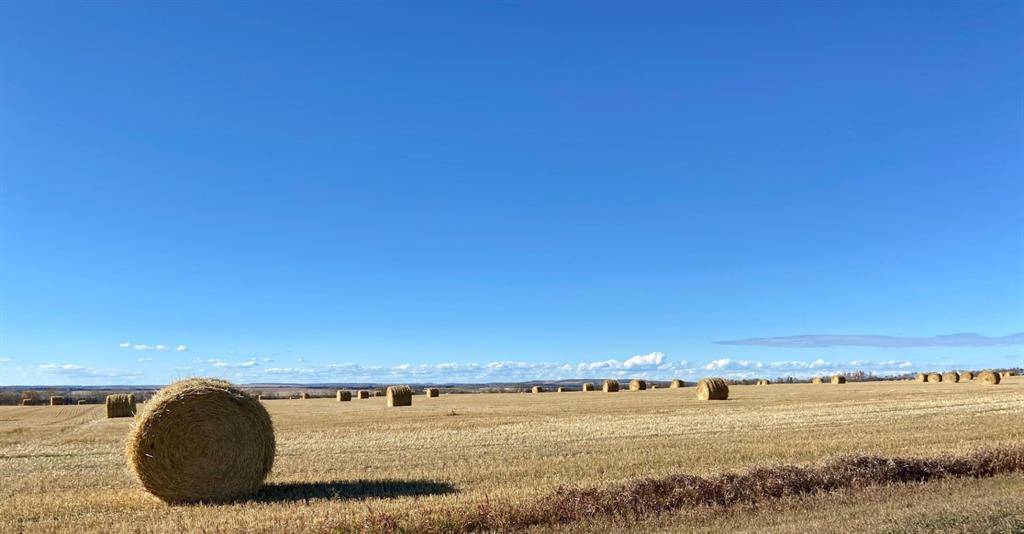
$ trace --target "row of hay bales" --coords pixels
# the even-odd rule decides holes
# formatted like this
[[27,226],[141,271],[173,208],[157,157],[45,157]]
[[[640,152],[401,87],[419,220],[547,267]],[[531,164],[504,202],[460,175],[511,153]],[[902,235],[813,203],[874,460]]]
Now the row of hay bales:
[[[843,384],[847,383],[846,377],[842,375],[834,375],[827,379],[830,383],[835,384]],[[814,377],[811,381],[812,384],[821,384],[825,382],[825,378],[821,377]]]
[[1000,384],[1002,376],[1007,376],[1006,372],[998,373],[994,371],[987,370],[976,373],[969,371],[958,372],[956,371],[948,371],[944,373],[933,372],[927,373],[918,373],[915,378],[915,381],[925,383],[934,383],[947,382],[957,383],[963,381],[971,381],[977,379],[983,384],[992,385]]

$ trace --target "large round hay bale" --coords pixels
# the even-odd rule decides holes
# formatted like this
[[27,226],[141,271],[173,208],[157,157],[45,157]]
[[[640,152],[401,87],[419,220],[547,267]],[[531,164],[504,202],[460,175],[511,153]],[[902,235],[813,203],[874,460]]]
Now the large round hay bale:
[[970,381],[974,379],[975,377],[974,373],[970,371],[965,371],[960,373],[960,379],[964,381]]
[[59,406],[64,404],[64,397],[62,396],[51,396],[49,399],[49,404],[52,406]]
[[532,393],[536,394],[543,393],[544,391],[543,387],[538,385],[539,386],[533,386],[531,389]]
[[620,388],[619,383],[617,380],[608,379],[603,381],[602,390],[604,392],[618,392]]
[[821,384],[823,383],[823,379],[820,377],[814,377],[811,381],[812,384]]
[[937,383],[942,382],[942,375],[938,373],[929,373],[927,377],[927,381],[933,383]]
[[834,384],[845,384],[847,381],[845,376],[841,375],[835,375],[831,377],[831,383]]
[[927,380],[927,376],[929,376],[925,373],[917,373],[915,380],[918,382],[926,382]]
[[757,385],[770,385],[770,381],[766,379],[762,379],[757,381]]
[[638,391],[647,389],[647,385],[646,380],[634,379],[630,381],[629,388],[630,391]]
[[192,378],[173,383],[157,392],[141,411],[126,443],[126,455],[130,469],[145,490],[166,502],[212,502],[229,501],[250,495],[258,490],[272,467],[275,454],[275,438],[271,418],[262,404],[242,390],[223,380]]
[[359,390],[357,393],[357,398],[360,399],[368,399],[370,396],[370,392],[366,390]]
[[337,390],[336,395],[336,399],[340,402],[344,402],[351,401],[352,397],[352,392],[345,390]]
[[983,371],[978,374],[978,378],[982,384],[991,385],[998,385],[1001,381],[1000,374],[992,371]]
[[426,388],[425,391],[425,395],[429,398],[434,398],[439,396],[439,389],[437,388]]
[[133,417],[136,412],[136,404],[134,394],[113,394],[106,396],[105,400],[106,408],[106,418]]
[[406,385],[399,385],[397,386],[388,386],[386,392],[387,406],[390,407],[411,406],[412,402],[412,389]]
[[958,383],[960,380],[960,375],[954,371],[950,371],[942,374],[943,382],[947,382]]
[[684,381],[677,379],[673,379],[670,384],[670,388],[681,388],[685,386],[685,385]]
[[727,382],[721,378],[702,378],[697,385],[697,396],[698,400],[724,400],[728,399],[729,389]]
[[591,391],[595,391],[595,387],[593,383],[592,383],[586,382],[588,383],[583,383],[581,387],[581,390],[585,392]]

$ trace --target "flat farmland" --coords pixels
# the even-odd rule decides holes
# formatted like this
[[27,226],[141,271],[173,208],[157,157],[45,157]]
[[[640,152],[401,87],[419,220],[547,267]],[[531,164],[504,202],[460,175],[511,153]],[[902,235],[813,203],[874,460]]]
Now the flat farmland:
[[[842,454],[926,457],[1024,444],[1024,377],[1010,377],[998,386],[984,386],[977,381],[958,383],[875,382],[811,385],[730,386],[729,401],[698,402],[693,387],[641,391],[415,396],[411,407],[387,408],[382,397],[344,402],[328,399],[264,401],[277,431],[277,458],[265,489],[253,499],[229,504],[168,506],[144,494],[127,473],[122,448],[133,418],[106,419],[103,406],[0,406],[0,531],[6,532],[337,531],[459,531],[457,518],[468,510],[509,510],[536,505],[567,487],[604,488],[639,478],[683,474],[708,476],[758,465],[811,464]],[[1024,475],[1018,472],[990,477],[894,485],[778,499],[755,506],[697,507],[640,518],[617,516],[523,527],[538,531],[589,531],[600,529],[681,532],[715,530],[799,532],[828,516],[820,528],[853,531],[976,531],[1015,532],[1024,527]],[[496,522],[492,530],[509,529]]]

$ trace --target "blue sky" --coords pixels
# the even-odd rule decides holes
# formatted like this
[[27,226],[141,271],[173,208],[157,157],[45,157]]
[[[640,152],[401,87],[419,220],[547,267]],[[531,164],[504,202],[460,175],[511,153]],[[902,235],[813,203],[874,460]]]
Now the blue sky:
[[929,368],[1024,366],[1024,120],[1023,7],[1018,3],[525,3],[214,3],[183,5],[20,2],[0,5],[0,384],[162,383],[186,375],[217,375],[240,381],[476,381],[596,377],[802,376],[855,369],[886,373]]

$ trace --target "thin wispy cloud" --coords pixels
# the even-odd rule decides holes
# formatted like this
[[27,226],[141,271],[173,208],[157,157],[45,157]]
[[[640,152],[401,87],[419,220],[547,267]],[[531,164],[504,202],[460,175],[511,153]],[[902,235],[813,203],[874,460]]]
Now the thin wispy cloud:
[[189,350],[189,347],[185,345],[178,345],[175,350],[178,352],[185,352]]
[[159,351],[161,352],[169,350],[167,346],[162,344],[156,344],[152,345],[148,344],[137,344],[129,342],[121,342],[118,347],[140,351]]
[[140,378],[143,374],[136,372],[113,369],[109,370],[100,370],[75,364],[58,364],[50,363],[39,365],[38,370],[41,374],[49,376],[58,376],[72,380],[93,380],[102,379],[114,383],[117,381],[131,381]]
[[1019,345],[1024,345],[1024,333],[1016,333],[1003,336],[990,337],[973,333],[960,333],[949,335],[941,335],[929,337],[911,337],[868,335],[805,335],[740,339],[736,340],[717,341],[716,344],[763,346],[783,348],[821,348],[843,346],[898,348],[927,347],[985,347]]
[[217,359],[211,359],[206,362],[220,369],[241,369],[253,367],[259,364],[255,359],[251,359],[240,362],[227,362]]

